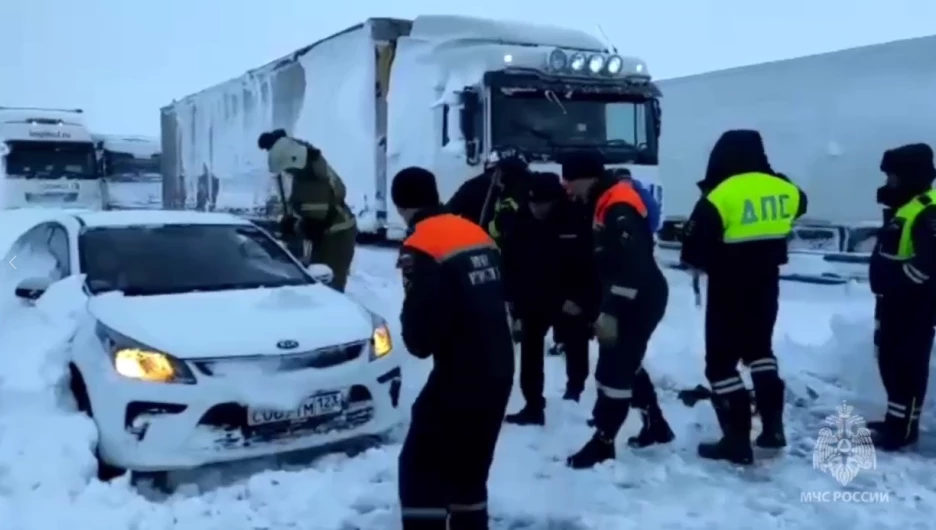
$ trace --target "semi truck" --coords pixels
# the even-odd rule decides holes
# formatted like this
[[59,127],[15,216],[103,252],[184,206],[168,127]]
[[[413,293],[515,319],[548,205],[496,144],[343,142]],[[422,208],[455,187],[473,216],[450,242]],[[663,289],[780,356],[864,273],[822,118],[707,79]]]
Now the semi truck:
[[91,133],[85,125],[82,109],[53,109],[24,107],[0,107],[0,208],[38,207],[57,207],[103,209],[105,191],[96,157],[95,148]]
[[[711,147],[723,131],[736,128],[752,128],[761,131],[773,168],[788,175],[809,194],[809,211],[803,224],[816,236],[825,229],[842,235],[834,243],[840,250],[867,251],[870,224],[880,225],[881,214],[875,191],[885,180],[878,167],[883,151],[906,143],[925,142],[936,147],[936,35],[660,81],[666,125],[661,135],[660,172],[667,191],[667,215],[678,218],[688,216],[700,193],[694,183],[703,177]],[[822,248],[814,237],[808,248]]]
[[360,231],[399,239],[405,232],[404,223],[387,199],[389,182],[397,171],[409,166],[425,167],[436,173],[442,198],[447,200],[466,179],[478,175],[491,155],[509,150],[523,154],[534,170],[559,172],[558,160],[565,153],[578,150],[600,151],[609,168],[626,168],[662,202],[663,192],[658,176],[657,144],[660,127],[660,93],[644,61],[621,53],[603,40],[579,30],[472,17],[436,15],[412,19],[371,18],[234,79],[173,102],[161,109],[163,202],[169,208],[192,208],[200,180],[217,183],[215,207],[255,216],[270,215],[272,187],[264,153],[256,146],[259,133],[280,128],[321,148],[348,188],[347,202],[356,214]]
[[100,170],[106,183],[108,207],[122,209],[159,208],[162,206],[161,169],[161,151],[159,139],[154,137],[101,134],[93,134]]

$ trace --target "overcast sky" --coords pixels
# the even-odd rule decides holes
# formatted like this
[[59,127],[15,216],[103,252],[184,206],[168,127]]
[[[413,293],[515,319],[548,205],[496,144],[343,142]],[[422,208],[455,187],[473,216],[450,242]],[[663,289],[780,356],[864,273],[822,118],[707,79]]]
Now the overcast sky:
[[465,14],[566,25],[597,33],[598,23],[621,53],[643,57],[656,77],[665,78],[936,33],[936,0],[787,0],[780,2],[745,0],[653,0],[647,1],[571,0],[470,0],[449,5],[437,0],[350,0],[6,0],[0,18],[0,105],[83,108],[96,132],[158,135],[158,109],[167,102],[231,78],[371,16],[413,17],[418,14]]

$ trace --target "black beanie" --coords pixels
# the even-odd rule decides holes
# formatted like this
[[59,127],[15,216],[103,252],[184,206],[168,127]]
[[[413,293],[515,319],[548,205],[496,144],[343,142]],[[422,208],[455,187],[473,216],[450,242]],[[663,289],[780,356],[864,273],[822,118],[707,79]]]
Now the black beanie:
[[599,153],[581,152],[566,155],[561,158],[562,179],[566,181],[601,177],[605,174],[605,169],[603,157]]
[[400,171],[394,176],[391,186],[391,198],[395,206],[399,208],[431,208],[439,205],[440,201],[435,177],[433,173],[421,167],[409,167]]
[[257,142],[259,150],[260,149],[269,151],[278,139],[288,136],[287,135],[286,131],[282,129],[275,129],[277,130],[262,133],[258,138]]

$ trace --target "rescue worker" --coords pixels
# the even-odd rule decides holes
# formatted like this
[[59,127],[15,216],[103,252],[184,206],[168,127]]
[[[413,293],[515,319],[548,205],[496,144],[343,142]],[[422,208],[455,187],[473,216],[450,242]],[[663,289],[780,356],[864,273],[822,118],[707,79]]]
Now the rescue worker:
[[280,224],[280,232],[285,239],[298,237],[311,245],[311,253],[308,257],[309,262],[326,264],[333,270],[332,288],[344,292],[354,254],[357,233],[356,218],[345,201],[346,189],[342,180],[328,163],[320,150],[305,142],[288,136],[283,130],[277,130],[260,136],[257,146],[268,151],[269,171],[279,178],[279,190],[285,209]]
[[887,175],[886,185],[878,189],[878,202],[884,206],[887,220],[879,234],[870,262],[869,275],[870,286],[876,296],[874,340],[880,373],[888,400],[885,420],[868,424],[874,432],[875,448],[887,451],[897,450],[916,442],[919,436],[919,420],[927,385],[936,318],[936,224],[936,191],[931,187],[936,174],[933,149],[925,144],[910,144],[885,152],[879,169]]
[[402,218],[414,229],[403,243],[397,265],[402,273],[405,296],[401,315],[402,337],[409,352],[420,358],[433,358],[433,368],[412,409],[412,420],[399,459],[399,490],[404,530],[484,530],[488,528],[486,483],[513,382],[514,356],[502,277],[500,255],[492,239],[478,225],[442,210],[434,175],[423,168],[410,167],[399,172],[393,179],[390,195]]
[[514,216],[522,207],[521,201],[524,194],[524,184],[529,173],[528,165],[519,155],[512,153],[501,155],[494,153],[486,164],[485,171],[480,175],[464,182],[452,196],[445,207],[449,212],[463,217],[481,226],[498,242],[508,230]]
[[[514,227],[505,237],[501,246],[508,299],[511,303],[513,322],[520,344],[520,385],[526,405],[518,412],[507,416],[505,422],[522,425],[545,425],[544,372],[545,338],[549,328],[559,321],[560,314],[564,311],[581,315],[583,310],[574,302],[565,298],[565,284],[583,280],[565,275],[568,260],[588,261],[591,257],[590,247],[575,254],[577,239],[569,239],[570,231],[578,227],[570,222],[567,204],[571,205],[562,186],[558,175],[550,173],[532,173],[529,178],[527,207],[518,212]],[[571,364],[574,387],[583,387],[587,373],[588,324],[581,324],[580,340],[571,341],[574,350]],[[583,346],[585,367],[581,367],[583,353],[579,351]]]
[[568,156],[562,165],[563,178],[570,193],[587,201],[593,213],[594,250],[602,286],[600,313],[593,327],[599,343],[599,356],[595,373],[598,394],[593,413],[594,435],[581,450],[568,458],[567,464],[575,469],[588,468],[615,457],[615,439],[632,405],[641,410],[644,424],[640,434],[628,442],[639,447],[672,441],[673,434],[660,409],[654,387],[642,363],[651,337],[664,315],[668,298],[668,284],[654,257],[653,231],[648,223],[646,206],[632,186],[606,173],[600,156],[582,153]]
[[719,441],[698,445],[698,455],[705,459],[726,460],[739,464],[749,464],[754,461],[750,438],[752,426],[751,398],[738,372],[738,365],[741,360],[749,367],[763,427],[755,443],[760,447],[776,449],[786,445],[783,426],[784,386],[772,348],[772,336],[778,310],[780,266],[788,261],[787,239],[792,232],[794,221],[805,213],[807,201],[804,193],[795,185],[774,173],[769,163],[760,134],[753,130],[729,130],[721,136],[711,151],[705,176],[699,187],[703,192],[686,225],[681,255],[682,262],[694,272],[708,274],[705,320],[706,361],[705,374],[712,388],[712,402],[724,436]]

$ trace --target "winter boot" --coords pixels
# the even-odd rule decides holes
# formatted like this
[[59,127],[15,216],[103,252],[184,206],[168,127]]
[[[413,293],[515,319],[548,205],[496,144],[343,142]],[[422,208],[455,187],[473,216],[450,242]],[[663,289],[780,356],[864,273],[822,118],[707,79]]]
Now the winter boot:
[[895,417],[887,414],[882,429],[872,431],[872,441],[875,448],[883,451],[892,452],[901,450],[916,443],[919,438],[919,418],[909,419]]
[[449,516],[447,530],[488,530],[489,526],[489,519],[488,512],[485,508],[484,510],[458,511],[452,511]]
[[566,401],[570,401],[579,402],[581,396],[582,390],[576,388],[568,387],[568,385],[562,399]]
[[616,453],[614,443],[614,438],[605,435],[600,431],[596,431],[592,438],[577,452],[567,458],[567,466],[573,469],[587,469],[608,460],[612,460],[616,457]]
[[545,423],[545,416],[543,408],[536,408],[526,405],[520,411],[506,416],[504,421],[509,424],[520,425],[534,425],[543,426]]
[[750,440],[751,425],[750,398],[746,391],[732,393],[727,396],[713,396],[713,404],[723,431],[723,436],[719,441],[702,443],[698,445],[698,455],[702,458],[712,460],[723,460],[742,465],[748,465],[753,463],[753,452]]
[[646,409],[639,409],[641,414],[643,424],[641,429],[637,436],[628,438],[628,445],[633,448],[644,448],[656,444],[665,444],[671,442],[675,436],[658,406],[654,406]]
[[783,449],[787,444],[784,431],[783,416],[785,385],[775,372],[769,372],[762,376],[757,373],[753,373],[754,393],[762,425],[762,431],[757,437],[755,443],[758,447],[766,449]]

